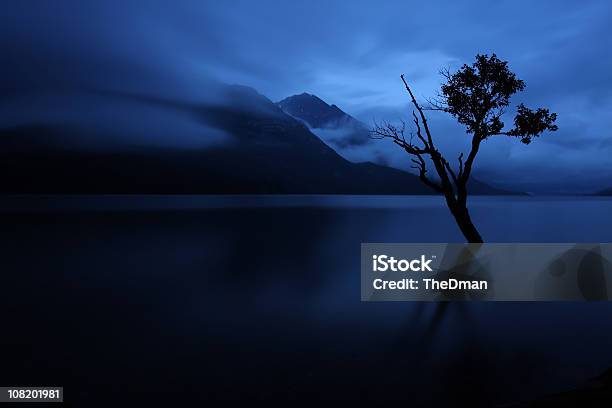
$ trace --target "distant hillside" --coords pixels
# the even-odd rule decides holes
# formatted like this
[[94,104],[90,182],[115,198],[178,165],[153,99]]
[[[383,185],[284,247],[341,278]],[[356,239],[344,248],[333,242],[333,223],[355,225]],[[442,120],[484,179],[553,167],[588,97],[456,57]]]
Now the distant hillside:
[[600,191],[596,193],[595,194],[595,195],[608,196],[612,196],[612,188],[608,188]]
[[330,105],[315,95],[303,93],[298,95],[294,95],[286,98],[277,103],[282,110],[292,116],[302,119],[312,128],[333,128],[356,124],[359,122],[351,116],[347,114],[335,105]]
[[[201,124],[206,139],[206,132],[224,133],[227,141],[204,147],[166,146],[122,144],[116,141],[131,140],[134,124],[127,130],[120,120],[110,124],[113,129],[41,123],[0,130],[0,172],[2,179],[0,190],[5,193],[121,193],[250,194],[432,194],[431,190],[422,184],[416,176],[402,171],[369,163],[355,164],[344,159],[317,137],[300,121],[282,111],[279,107],[252,89],[240,86],[224,86],[213,99],[204,104],[177,103],[167,100],[136,95],[108,94],[104,96],[113,105],[120,101],[154,106],[165,111],[179,112]],[[491,194],[506,193],[476,181],[472,186],[473,194]],[[167,140],[178,137],[168,132]],[[86,139],[89,144],[79,142]]]
[[303,93],[298,95],[294,95],[284,99],[276,104],[285,112],[292,116],[301,120],[310,127],[313,132],[321,137],[325,135],[325,141],[335,147],[346,147],[352,145],[363,145],[372,142],[369,130],[366,125],[343,111],[336,105],[330,105],[315,95]]

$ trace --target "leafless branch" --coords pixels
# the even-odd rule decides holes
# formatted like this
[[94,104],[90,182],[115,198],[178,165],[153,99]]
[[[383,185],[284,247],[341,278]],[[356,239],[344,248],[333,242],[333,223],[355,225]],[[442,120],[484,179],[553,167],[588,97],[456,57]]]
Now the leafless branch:
[[447,170],[448,172],[451,176],[455,184],[456,184],[459,182],[457,177],[453,170],[452,169],[449,163],[445,158],[441,157],[441,161],[443,162],[444,166]]
[[432,148],[430,144],[426,141],[422,134],[420,125],[419,120],[414,111],[412,111],[413,119],[414,122],[417,130],[417,136],[426,147],[430,149]]
[[[435,147],[424,110],[417,101],[403,74],[399,76],[411,98],[411,102],[419,113],[420,118],[413,112],[414,121],[417,128],[417,134],[428,147],[430,157],[440,178],[440,188],[449,202],[454,202],[455,198],[454,192],[453,181],[455,184],[459,181],[447,162]],[[421,124],[425,132],[426,137],[420,132]],[[454,178],[452,183],[450,178]]]
[[442,186],[428,178],[426,174],[427,172],[425,159],[421,155],[417,155],[416,158],[412,158],[411,161],[416,165],[411,167],[419,170],[419,177],[422,182],[439,193],[443,193],[444,191]]
[[[398,127],[390,123],[382,123],[382,125],[376,124],[374,128],[371,132],[371,137],[374,139],[383,139],[387,138],[392,140],[396,144],[401,147],[410,154],[414,155],[429,154],[430,149],[426,143],[421,147],[412,143],[412,138],[407,141],[405,137],[405,124],[402,124],[402,127]],[[422,142],[424,139],[417,132],[417,135]]]
[[421,107],[416,100],[412,91],[408,85],[402,73],[400,76],[411,98],[413,104],[419,113],[427,138],[428,144],[431,149],[434,149],[434,144],[431,135],[426,117]]
[[403,121],[401,127],[388,123],[378,124],[376,123],[374,128],[371,132],[371,137],[375,139],[391,139],[397,145],[401,147],[412,156],[410,161],[415,164],[410,167],[417,169],[420,180],[425,184],[439,193],[443,193],[443,187],[439,184],[427,177],[427,167],[424,155],[432,155],[432,150],[427,140],[423,135],[421,125],[418,116],[413,111],[413,119],[416,129],[416,136],[422,145],[421,147],[413,143],[413,139],[414,133],[410,133],[411,136],[409,140],[406,140],[405,133],[406,126]]
[[427,103],[427,106],[423,107],[423,110],[432,111],[439,111],[448,112],[448,104],[446,96],[438,92],[434,97],[426,99]]

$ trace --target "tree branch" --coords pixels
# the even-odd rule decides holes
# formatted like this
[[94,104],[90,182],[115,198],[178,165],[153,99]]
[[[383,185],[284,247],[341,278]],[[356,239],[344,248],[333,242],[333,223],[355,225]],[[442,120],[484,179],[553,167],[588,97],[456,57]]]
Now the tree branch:
[[412,111],[412,114],[414,119],[413,120],[417,128],[417,136],[421,141],[427,148],[431,149],[432,147],[425,139],[422,134],[420,124],[418,119],[414,111]]
[[417,132],[416,135],[423,145],[423,148],[412,143],[412,137],[408,142],[405,137],[405,123],[399,128],[389,123],[384,123],[381,125],[375,123],[375,127],[371,132],[373,139],[382,139],[386,138],[390,139],[397,145],[401,147],[408,153],[414,157],[410,159],[414,164],[412,168],[417,169],[420,180],[425,184],[440,194],[444,192],[444,187],[427,177],[427,168],[425,159],[422,155],[432,155],[432,150],[424,136],[423,136],[419,120],[413,111],[413,117]]
[[445,167],[451,176],[456,186],[459,181],[456,175],[452,169],[448,161],[443,157],[441,157],[441,159]]
[[482,139],[477,131],[472,138],[472,146],[467,158],[463,166],[463,169],[461,173],[461,177],[460,182],[466,184],[470,176],[471,171],[473,163],[477,154],[481,143],[483,139]]
[[[426,143],[430,150],[429,154],[436,170],[440,178],[442,191],[450,205],[454,205],[455,201],[454,187],[449,178],[449,171],[450,167],[446,161],[435,147],[428,124],[427,119],[422,108],[417,101],[403,74],[401,74],[400,77],[405,87],[411,98],[411,101],[419,113],[420,118],[426,135]],[[415,113],[413,112],[418,133],[417,136],[420,132],[420,125]],[[456,177],[451,169],[450,173],[452,178]],[[420,136],[425,139],[422,135]]]
[[421,155],[416,155],[417,159],[411,159],[412,162],[416,164],[416,166],[411,166],[411,167],[419,170],[419,177],[422,182],[439,193],[443,193],[444,191],[443,187],[440,184],[436,183],[427,177],[426,163]]
[[[370,132],[373,139],[383,139],[388,138],[409,153],[414,155],[425,154],[430,154],[430,147],[425,143],[424,143],[424,147],[420,147],[412,143],[412,141],[406,141],[404,134],[405,132],[405,126],[399,128],[389,123],[385,123],[382,125],[375,124],[375,128]],[[424,142],[424,140],[421,135],[418,134],[419,139]]]
[[411,98],[413,104],[418,111],[421,117],[425,131],[429,144],[432,149],[434,148],[433,140],[430,133],[428,124],[422,108],[420,106],[416,100],[412,92],[405,79],[402,73],[400,76]]

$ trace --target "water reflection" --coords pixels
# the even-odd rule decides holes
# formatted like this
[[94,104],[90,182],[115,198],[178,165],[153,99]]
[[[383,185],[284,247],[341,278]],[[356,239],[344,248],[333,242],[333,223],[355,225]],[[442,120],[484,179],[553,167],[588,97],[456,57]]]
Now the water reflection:
[[[1,339],[3,350],[12,349],[0,378],[5,383],[57,383],[69,388],[76,401],[90,401],[89,396],[100,391],[99,404],[107,403],[118,394],[136,401],[172,399],[178,391],[191,400],[256,398],[301,399],[307,398],[400,399],[415,403],[483,398],[485,403],[512,401],[576,385],[612,365],[610,306],[606,303],[585,304],[441,303],[360,303],[359,250],[360,242],[461,242],[461,237],[437,197],[383,199],[383,204],[370,197],[364,202],[354,198],[355,206],[327,200],[274,202],[270,208],[262,204],[222,208],[218,205],[173,210],[169,201],[161,211],[156,204],[139,211],[132,202],[106,212],[107,204],[92,199],[85,211],[57,204],[51,213],[31,202],[29,211],[15,212],[5,203],[1,217],[2,319],[11,330]],[[476,200],[472,212],[485,237],[494,242],[608,241],[611,221],[612,200],[532,200],[526,198]],[[602,297],[579,281],[578,285],[591,296]]]

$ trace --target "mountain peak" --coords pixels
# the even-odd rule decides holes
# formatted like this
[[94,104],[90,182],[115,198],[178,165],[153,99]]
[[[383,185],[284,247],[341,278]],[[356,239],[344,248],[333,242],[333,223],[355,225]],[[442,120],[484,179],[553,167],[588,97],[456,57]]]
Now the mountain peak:
[[287,113],[306,122],[312,128],[335,128],[348,122],[352,122],[356,120],[344,112],[337,106],[328,104],[316,95],[304,92],[286,98],[276,103],[280,108]]

